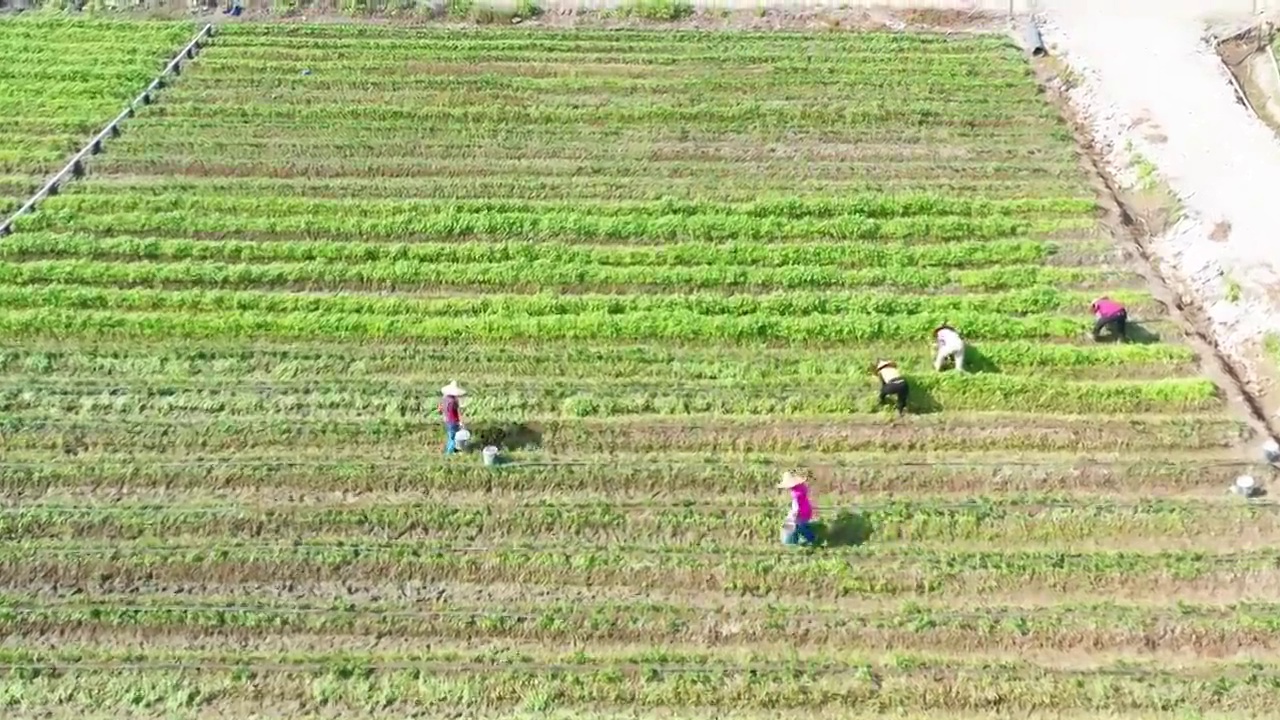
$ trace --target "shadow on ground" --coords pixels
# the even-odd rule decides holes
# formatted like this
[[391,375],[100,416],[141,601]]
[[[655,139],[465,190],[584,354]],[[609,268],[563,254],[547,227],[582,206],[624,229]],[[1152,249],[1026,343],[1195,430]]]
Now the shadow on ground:
[[846,510],[839,513],[830,521],[817,521],[815,531],[821,545],[829,547],[844,547],[859,546],[865,544],[873,534],[874,528],[869,518],[864,513],[857,513]]
[[[966,346],[964,358],[966,373],[975,373],[996,374],[1000,373],[1000,368],[994,361],[983,353],[980,347],[974,346]],[[953,365],[944,365],[944,371],[953,372]]]
[[540,427],[519,423],[489,423],[469,427],[472,437],[467,449],[477,451],[489,445],[504,451],[513,451],[540,447],[544,438]]

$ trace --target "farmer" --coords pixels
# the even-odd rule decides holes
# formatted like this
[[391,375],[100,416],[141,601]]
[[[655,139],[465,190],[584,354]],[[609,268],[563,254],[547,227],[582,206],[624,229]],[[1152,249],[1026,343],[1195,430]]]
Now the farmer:
[[907,403],[909,390],[907,382],[900,374],[895,363],[888,360],[880,360],[875,367],[875,373],[879,376],[881,383],[879,394],[879,401],[882,405],[891,396],[896,396],[897,415],[901,416],[905,411]]
[[803,540],[803,544],[816,545],[817,539],[812,526],[813,510],[809,497],[806,478],[793,472],[784,472],[777,488],[790,490],[792,498],[792,507],[787,519],[787,526],[794,525],[794,530],[787,540],[788,544]]
[[934,334],[937,350],[934,366],[937,371],[941,372],[948,358],[952,359],[958,372],[964,372],[964,365],[965,345],[959,333],[951,326],[944,324],[934,329]]
[[1096,318],[1092,334],[1095,341],[1101,341],[1101,333],[1106,327],[1110,326],[1115,337],[1123,343],[1126,339],[1126,333],[1127,311],[1122,304],[1104,296],[1094,301],[1091,306]]
[[465,395],[466,391],[459,386],[456,381],[452,381],[441,389],[442,399],[440,406],[440,410],[443,417],[446,436],[444,454],[453,454],[456,450],[455,437],[461,426],[460,406],[459,398]]

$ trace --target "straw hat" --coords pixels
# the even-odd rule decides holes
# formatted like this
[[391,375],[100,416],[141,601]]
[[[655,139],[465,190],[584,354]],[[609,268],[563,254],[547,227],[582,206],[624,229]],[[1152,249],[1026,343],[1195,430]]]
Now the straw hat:
[[783,473],[781,480],[777,486],[778,489],[790,489],[807,482],[806,478],[798,474],[789,471]]
[[456,380],[449,383],[449,384],[441,388],[441,394],[444,396],[453,396],[458,397],[466,395],[466,391],[457,384]]
[[875,367],[875,371],[879,372],[884,369],[890,367],[896,367],[896,363],[892,361],[888,360],[880,360]]

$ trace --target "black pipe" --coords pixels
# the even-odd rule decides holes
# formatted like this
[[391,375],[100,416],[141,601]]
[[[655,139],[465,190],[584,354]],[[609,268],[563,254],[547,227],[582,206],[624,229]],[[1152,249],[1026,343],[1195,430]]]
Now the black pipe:
[[1028,19],[1024,26],[1023,32],[1027,47],[1032,56],[1038,58],[1043,57],[1047,55],[1047,51],[1036,23],[1033,19]]

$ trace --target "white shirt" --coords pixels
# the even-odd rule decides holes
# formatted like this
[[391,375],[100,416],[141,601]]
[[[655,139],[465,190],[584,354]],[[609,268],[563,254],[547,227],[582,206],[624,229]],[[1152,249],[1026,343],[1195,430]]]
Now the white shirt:
[[943,347],[956,347],[962,344],[962,340],[958,333],[950,329],[945,328],[938,331],[937,338],[939,345]]

